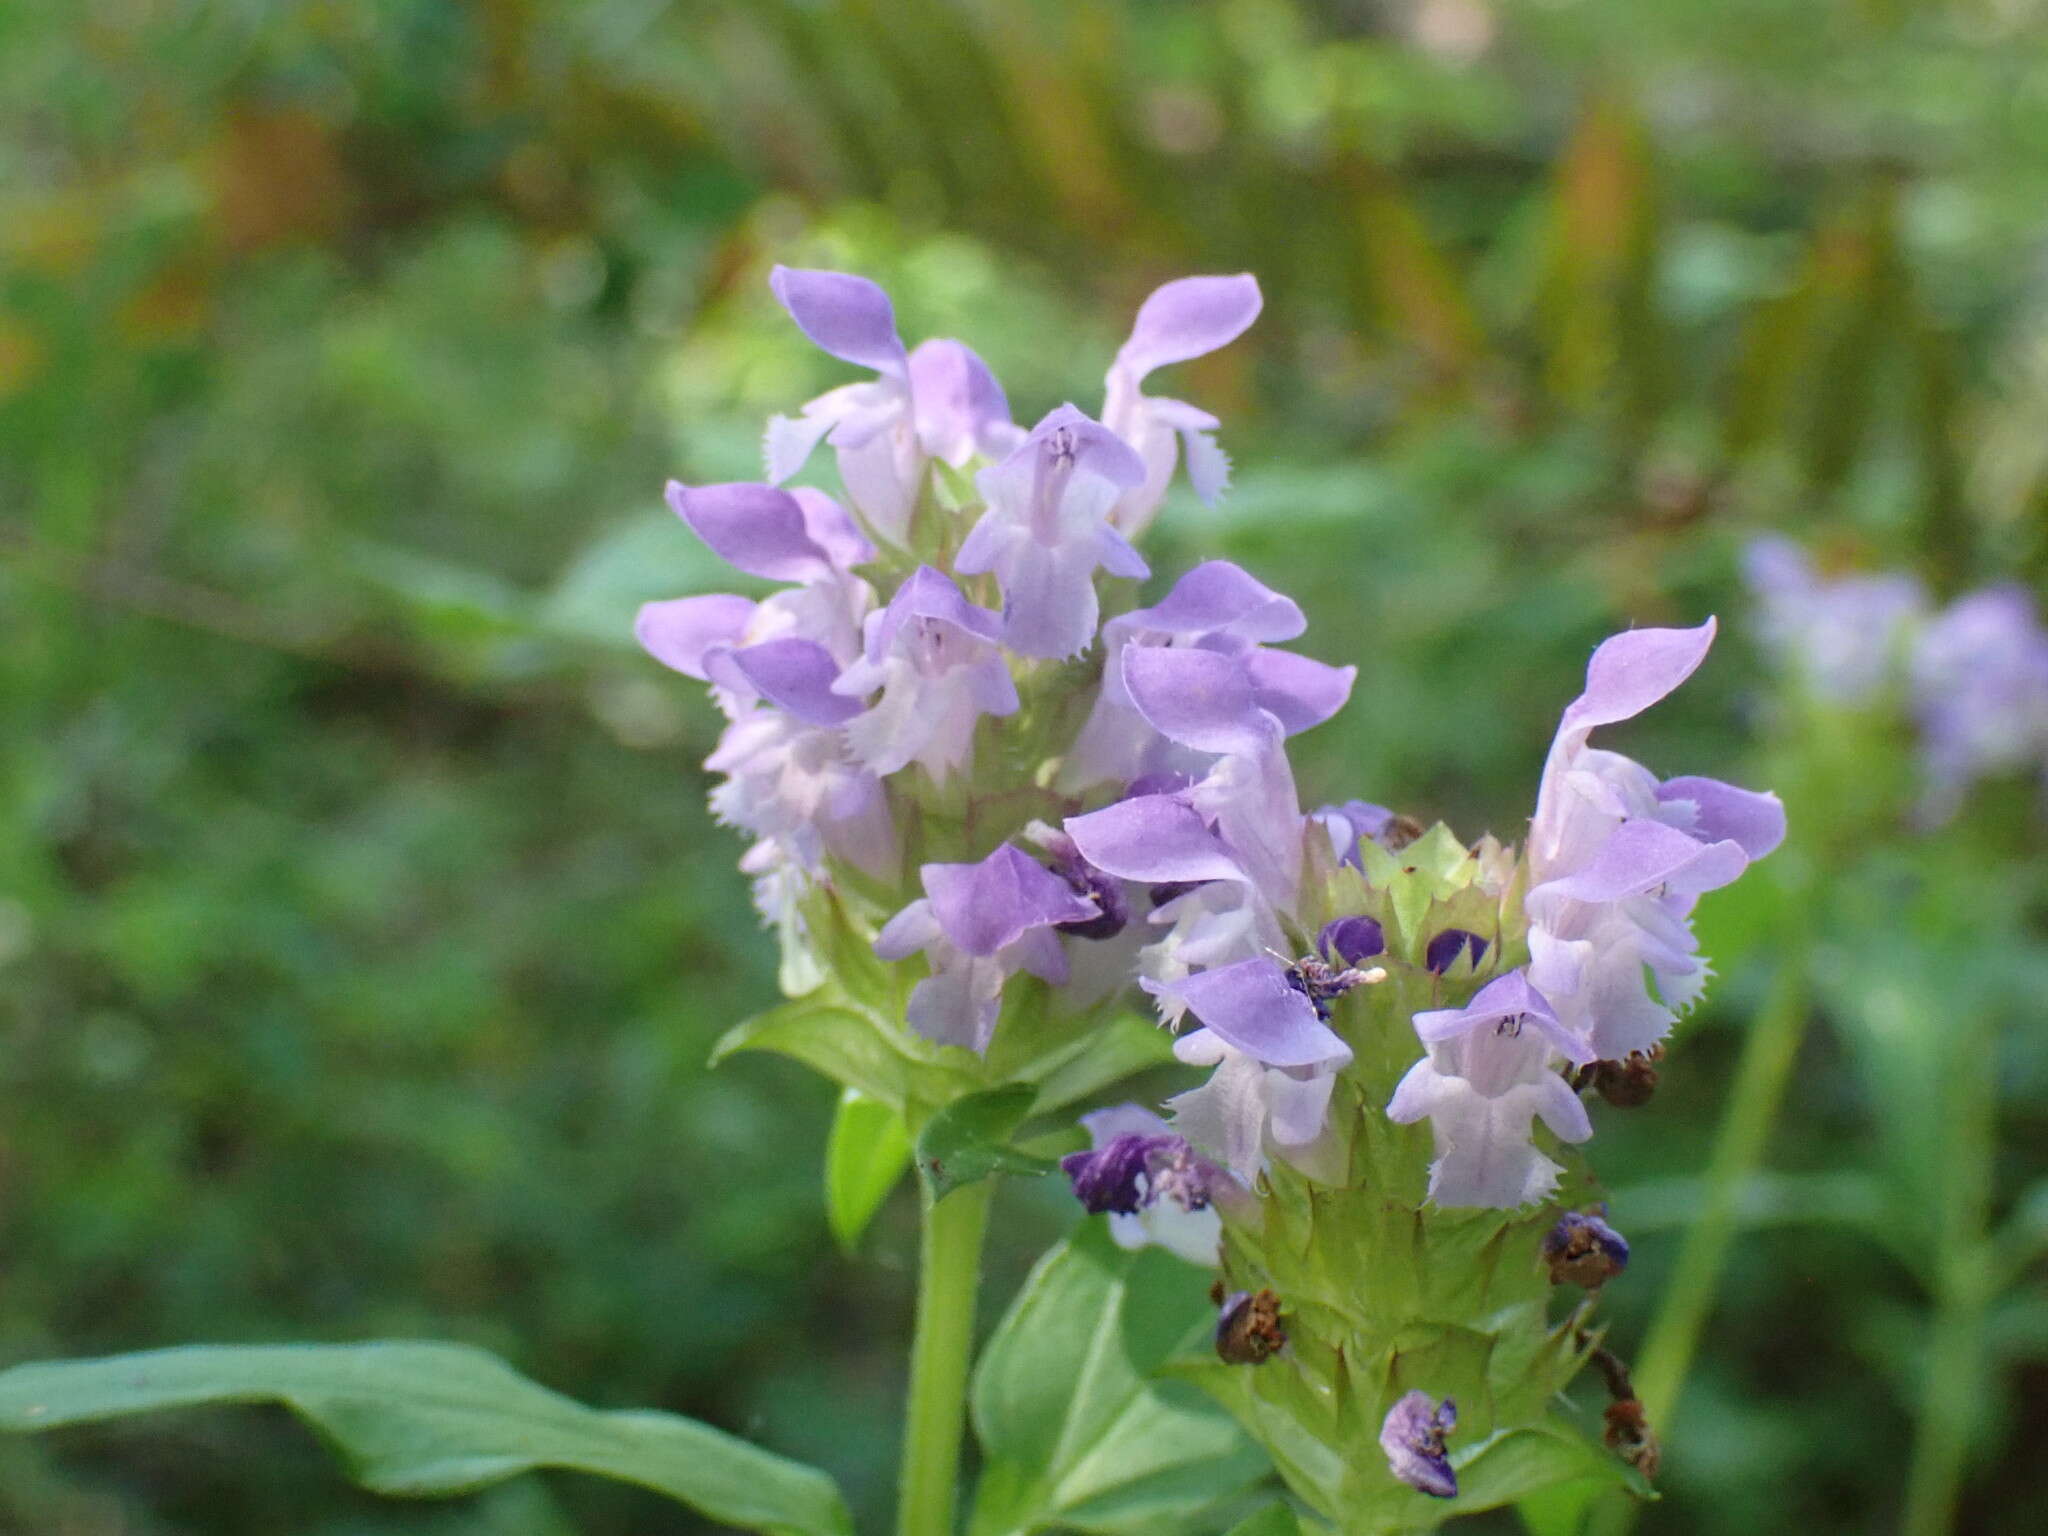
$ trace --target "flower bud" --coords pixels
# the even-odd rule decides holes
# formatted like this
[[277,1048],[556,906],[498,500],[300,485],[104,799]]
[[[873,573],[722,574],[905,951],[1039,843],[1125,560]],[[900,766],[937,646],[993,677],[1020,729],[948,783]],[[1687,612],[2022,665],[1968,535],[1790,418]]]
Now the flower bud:
[[1440,975],[1446,973],[1455,966],[1461,954],[1469,954],[1471,964],[1475,969],[1483,959],[1489,946],[1485,938],[1468,930],[1449,928],[1439,932],[1428,941],[1425,950],[1425,966],[1430,972]]
[[1384,930],[1379,921],[1370,916],[1361,914],[1336,919],[1324,926],[1317,937],[1317,947],[1331,963],[1351,967],[1385,952]]

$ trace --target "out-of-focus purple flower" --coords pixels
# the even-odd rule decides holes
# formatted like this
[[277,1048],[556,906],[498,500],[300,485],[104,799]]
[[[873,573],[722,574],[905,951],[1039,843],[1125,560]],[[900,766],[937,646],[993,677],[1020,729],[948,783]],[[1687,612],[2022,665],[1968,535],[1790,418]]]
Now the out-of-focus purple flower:
[[1354,966],[1385,952],[1384,928],[1378,920],[1368,915],[1359,914],[1336,919],[1326,924],[1318,934],[1317,946],[1333,963]]
[[1120,493],[1143,480],[1145,465],[1122,439],[1069,404],[1050,412],[1012,453],[977,477],[988,507],[963,544],[953,565],[962,573],[994,572],[1004,596],[1004,641],[1022,655],[1053,658],[1083,651],[1095,638],[1099,609],[1093,574],[1099,566],[1124,578],[1141,579],[1150,574],[1145,562],[1107,519]]
[[1481,963],[1489,947],[1488,940],[1480,935],[1461,928],[1448,928],[1438,932],[1426,942],[1424,954],[1425,969],[1439,975],[1449,972],[1464,956],[1474,969]]
[[1000,616],[969,603],[950,579],[930,566],[921,566],[904,582],[885,609],[868,615],[863,653],[833,683],[833,692],[860,700],[880,689],[880,699],[846,724],[847,740],[856,760],[885,776],[917,761],[939,782],[969,766],[975,723],[982,714],[1009,715],[1020,703],[1000,646]]
[[[1566,709],[1545,766],[1529,840],[1532,980],[1600,1059],[1621,1060],[1661,1040],[1675,1014],[1695,1001],[1706,977],[1691,933],[1690,914],[1699,894],[1728,883],[1783,840],[1784,816],[1777,798],[1696,776],[1661,783],[1634,760],[1589,746],[1593,729],[1630,718],[1669,694],[1698,666],[1713,639],[1711,620],[1694,630],[1642,629],[1614,636],[1597,649],[1589,665],[1586,691]],[[1644,991],[1644,967],[1657,979],[1657,997]]]
[[1918,582],[1904,574],[1849,575],[1829,578],[1818,575],[1805,551],[1788,539],[1771,535],[1753,541],[1743,553],[1744,578],[1758,602],[1754,626],[1761,642],[1782,668],[1801,680],[1818,697],[1833,704],[1854,705],[1867,701],[1898,676],[1909,636],[1927,612],[1926,595]]
[[777,266],[770,275],[774,294],[807,337],[828,354],[876,372],[877,378],[834,389],[806,404],[798,418],[776,416],[769,425],[764,448],[769,481],[780,484],[798,472],[822,439],[831,441],[847,493],[872,527],[894,543],[904,544],[929,455],[962,465],[975,452],[1002,452],[1014,439],[1002,390],[978,357],[957,341],[931,341],[907,355],[886,293],[869,280],[848,274]]
[[1593,1290],[1626,1270],[1631,1250],[1625,1238],[1604,1219],[1604,1208],[1600,1211],[1566,1211],[1545,1236],[1540,1247],[1553,1284],[1569,1283]]
[[1970,783],[1983,776],[2025,769],[2048,769],[2048,641],[2029,593],[2016,586],[1998,586],[1969,594],[1950,604],[1920,635],[1911,659],[1911,701],[1919,726],[1928,786],[1919,811],[1924,821],[1938,823],[1953,815]]
[[923,950],[932,973],[914,987],[905,1012],[910,1025],[931,1040],[985,1052],[997,1023],[1002,988],[1007,977],[1021,968],[1056,986],[1066,980],[1067,966],[1055,929],[1061,924],[1089,918],[1096,910],[1055,875],[1007,842],[977,864],[924,864],[919,871],[926,896],[906,906],[886,923],[875,943],[876,954],[892,962]]
[[1287,968],[1266,956],[1199,971],[1167,985],[1145,979],[1146,990],[1168,994],[1203,1026],[1175,1041],[1175,1056],[1188,1063],[1218,1068],[1204,1085],[1172,1100],[1176,1127],[1196,1143],[1217,1151],[1234,1174],[1249,1183],[1263,1162],[1266,1134],[1283,1147],[1303,1148],[1321,1133],[1335,1076],[1352,1058],[1351,1048],[1321,1020],[1309,996],[1290,981]]
[[1084,1114],[1081,1121],[1090,1134],[1094,1150],[1062,1158],[1062,1167],[1072,1181],[1077,1197],[1090,1212],[1109,1212],[1112,1237],[1125,1248],[1159,1245],[1196,1264],[1215,1263],[1221,1223],[1211,1201],[1237,1188],[1229,1175],[1201,1156],[1161,1118],[1133,1103]]
[[1447,1397],[1439,1404],[1425,1392],[1414,1389],[1395,1402],[1383,1420],[1379,1441],[1392,1474],[1404,1483],[1436,1498],[1455,1498],[1459,1487],[1445,1450],[1445,1438],[1456,1429],[1457,1417],[1455,1402]]
[[1132,331],[1107,374],[1103,420],[1144,458],[1143,482],[1129,489],[1115,508],[1112,520],[1125,535],[1135,537],[1150,522],[1165,495],[1179,452],[1184,446],[1190,483],[1203,501],[1212,503],[1228,483],[1230,462],[1211,434],[1220,424],[1214,416],[1182,401],[1143,395],[1142,382],[1155,369],[1204,355],[1232,342],[1250,326],[1263,305],[1257,282],[1249,273],[1232,276],[1199,276],[1172,281],[1155,290],[1139,309]]
[[1593,1131],[1582,1102],[1551,1063],[1559,1053],[1572,1060],[1591,1060],[1583,1045],[1565,1028],[1545,997],[1518,971],[1492,981],[1463,1008],[1417,1013],[1414,1024],[1430,1050],[1399,1083],[1386,1110],[1390,1119],[1405,1124],[1430,1119],[1437,1153],[1430,1174],[1429,1197],[1441,1205],[1513,1208],[1547,1197],[1555,1187],[1559,1166],[1536,1150],[1530,1139],[1531,1122],[1539,1117],[1564,1142],[1584,1141]]

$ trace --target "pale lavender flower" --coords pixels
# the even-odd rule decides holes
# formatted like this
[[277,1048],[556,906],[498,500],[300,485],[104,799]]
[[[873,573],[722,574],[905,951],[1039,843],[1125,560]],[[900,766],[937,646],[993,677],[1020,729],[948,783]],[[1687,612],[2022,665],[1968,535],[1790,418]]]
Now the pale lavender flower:
[[929,1039],[985,1052],[997,1023],[1004,982],[1019,969],[1057,986],[1067,979],[1067,963],[1056,930],[1060,924],[1092,918],[1096,909],[1041,865],[1007,842],[976,864],[927,863],[919,869],[925,897],[907,905],[885,924],[874,945],[883,960],[900,960],[922,950],[932,973],[914,987],[905,1012],[911,1026]]
[[1897,678],[1909,638],[1926,614],[1927,598],[1918,581],[1905,574],[1858,574],[1823,578],[1800,546],[1778,535],[1755,539],[1743,552],[1744,579],[1758,600],[1753,628],[1780,666],[1801,680],[1818,697],[1833,704],[1854,705],[1866,702]]
[[2048,634],[2041,625],[2030,593],[2011,585],[1984,589],[1959,598],[1925,627],[1914,648],[1911,667],[1912,706],[1920,728],[1927,787],[1919,813],[1925,822],[1937,824],[1953,814],[1970,784],[1980,777],[2026,769],[2048,769]]
[[1021,655],[1049,658],[1070,656],[1086,649],[1095,638],[1099,609],[1093,574],[1099,566],[1120,577],[1139,580],[1150,574],[1146,563],[1106,519],[1119,494],[1142,480],[1146,468],[1135,452],[1111,431],[1068,404],[1050,412],[1011,454],[976,477],[988,507],[963,544],[953,564],[960,573],[994,572],[1004,596],[1004,641]]
[[845,724],[853,757],[885,777],[917,761],[940,783],[969,766],[976,723],[981,715],[1009,716],[1020,703],[1000,646],[1001,620],[997,614],[969,603],[950,579],[930,566],[921,566],[902,584],[886,608],[867,617],[863,652],[832,685],[834,693],[861,700],[879,690],[880,698]]
[[1158,1245],[1195,1264],[1214,1265],[1221,1234],[1220,1218],[1212,1202],[1237,1188],[1230,1175],[1204,1158],[1160,1117],[1137,1105],[1127,1104],[1089,1113],[1080,1118],[1090,1134],[1094,1150],[1062,1158],[1062,1166],[1087,1211],[1108,1213],[1111,1236],[1124,1248]]
[[896,545],[905,543],[929,456],[962,465],[976,452],[1002,451],[1014,440],[1002,390],[979,359],[958,341],[932,341],[907,355],[887,295],[872,281],[848,274],[777,266],[770,275],[774,294],[807,337],[830,355],[876,372],[877,378],[837,388],[807,403],[798,418],[773,417],[764,440],[768,479],[778,485],[798,472],[822,439],[832,443],[845,489],[869,524]]
[[1146,299],[1106,378],[1103,421],[1137,451],[1146,465],[1142,482],[1126,491],[1113,512],[1113,522],[1126,536],[1136,537],[1151,520],[1164,497],[1180,452],[1184,449],[1191,486],[1205,502],[1213,502],[1228,483],[1229,460],[1211,435],[1219,423],[1215,417],[1181,401],[1143,395],[1142,382],[1155,369],[1210,353],[1234,340],[1250,326],[1263,305],[1258,286],[1252,275],[1188,277],[1163,285]]
[[1453,1499],[1458,1491],[1457,1479],[1445,1452],[1445,1438],[1456,1429],[1457,1417],[1455,1402],[1447,1397],[1440,1405],[1425,1392],[1414,1389],[1395,1402],[1384,1418],[1378,1440],[1394,1477],[1430,1496]]
[[1593,1130],[1581,1100],[1552,1065],[1558,1054],[1579,1062],[1592,1059],[1584,1044],[1562,1023],[1547,1000],[1519,970],[1488,984],[1463,1008],[1422,1012],[1413,1021],[1430,1052],[1403,1077],[1386,1108],[1389,1119],[1404,1124],[1430,1119],[1437,1153],[1430,1172],[1429,1197],[1440,1205],[1513,1208],[1546,1198],[1555,1188],[1560,1167],[1537,1150],[1529,1138],[1533,1120],[1540,1118],[1559,1139],[1573,1143],[1589,1138]]

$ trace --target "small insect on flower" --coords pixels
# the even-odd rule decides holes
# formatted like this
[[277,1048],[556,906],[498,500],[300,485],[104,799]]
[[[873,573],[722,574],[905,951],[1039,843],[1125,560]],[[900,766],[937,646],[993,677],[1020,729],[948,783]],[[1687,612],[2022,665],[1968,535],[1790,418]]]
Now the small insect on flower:
[[1574,1284],[1593,1291],[1626,1269],[1630,1248],[1624,1237],[1603,1219],[1604,1212],[1567,1211],[1546,1234],[1541,1245],[1542,1257],[1548,1266],[1551,1284]]
[[1285,970],[1288,985],[1308,999],[1318,1020],[1327,1023],[1331,1017],[1333,1000],[1357,986],[1375,984],[1385,979],[1386,971],[1380,967],[1363,970],[1348,966],[1337,967],[1317,955],[1308,955],[1293,961],[1275,953]]
[[1287,1335],[1282,1327],[1279,1298],[1270,1288],[1255,1292],[1239,1291],[1222,1298],[1215,1336],[1216,1352],[1226,1363],[1260,1365],[1286,1345]]
[[1574,1087],[1592,1086],[1608,1104],[1620,1108],[1635,1108],[1647,1103],[1654,1094],[1659,1082],[1658,1064],[1663,1060],[1664,1050],[1662,1044],[1653,1044],[1648,1051],[1631,1052],[1625,1059],[1597,1061],[1580,1070],[1575,1080]]

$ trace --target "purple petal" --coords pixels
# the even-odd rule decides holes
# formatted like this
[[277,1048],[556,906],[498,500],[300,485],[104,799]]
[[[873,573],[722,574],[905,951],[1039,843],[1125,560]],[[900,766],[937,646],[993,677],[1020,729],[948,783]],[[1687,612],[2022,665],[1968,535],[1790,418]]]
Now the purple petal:
[[1456,1427],[1456,1404],[1447,1398],[1440,1407],[1425,1391],[1409,1391],[1387,1411],[1378,1439],[1393,1476],[1431,1497],[1454,1498],[1458,1491],[1457,1479],[1444,1450],[1444,1438]]
[[755,601],[735,595],[712,594],[646,603],[639,609],[635,623],[635,637],[645,650],[664,665],[699,680],[708,680],[704,664],[706,652],[716,647],[730,647],[741,638],[756,609]]
[[1200,972],[1162,988],[1180,998],[1207,1028],[1232,1047],[1271,1067],[1313,1067],[1350,1060],[1350,1048],[1318,1018],[1307,996],[1292,985],[1283,966],[1271,959],[1255,958]]
[[1335,716],[1348,699],[1356,674],[1356,667],[1336,667],[1286,651],[1259,649],[1246,658],[1256,704],[1279,718],[1284,731],[1291,735],[1319,724]]
[[1128,646],[1122,656],[1122,677],[1135,707],[1150,725],[1172,740],[1201,751],[1244,754],[1257,753],[1276,733],[1274,720],[1259,707],[1244,658],[1201,649]]
[[1124,621],[1135,629],[1186,637],[1226,632],[1252,642],[1277,642],[1296,638],[1306,631],[1306,619],[1295,601],[1261,584],[1233,562],[1208,561],[1187,571],[1158,605],[1130,613]]
[[771,273],[770,284],[778,300],[805,335],[822,350],[845,361],[883,373],[902,377],[908,367],[904,348],[896,330],[892,305],[882,289],[867,279],[849,274],[777,265]]
[[1136,796],[1092,813],[1066,819],[1063,828],[1083,857],[1098,869],[1126,879],[1153,884],[1184,884],[1220,880],[1244,881],[1245,875],[1198,813],[1185,804],[1166,795]]
[[1207,354],[1233,341],[1247,329],[1260,312],[1262,299],[1256,280],[1249,273],[1232,276],[1196,276],[1170,282],[1153,291],[1140,308],[1130,335],[1117,356],[1117,364],[1139,380],[1156,368]]
[[1639,819],[1625,822],[1611,833],[1586,867],[1571,875],[1548,882],[1529,893],[1532,910],[1544,900],[1564,899],[1599,904],[1645,894],[1663,887],[1678,895],[1693,895],[1728,884],[1742,873],[1749,861],[1740,844],[1731,839],[1705,844],[1662,822]]
[[1554,1047],[1577,1065],[1594,1060],[1593,1051],[1562,1025],[1548,999],[1530,983],[1524,971],[1518,970],[1495,979],[1475,995],[1463,1008],[1425,1011],[1414,1015],[1412,1022],[1418,1036],[1424,1043],[1433,1044],[1480,1031],[1517,1031],[1525,1025],[1535,1026]]
[[1565,718],[1570,726],[1583,729],[1630,719],[1673,692],[1702,662],[1714,638],[1717,622],[1712,617],[1695,629],[1652,628],[1633,630],[1611,637],[1597,648],[1589,664],[1585,692],[1566,709]]
[[841,671],[829,651],[814,641],[785,637],[731,652],[730,661],[762,697],[808,724],[833,728],[863,712],[865,705],[859,700],[834,693],[831,686]]
[[1010,468],[1033,462],[1056,451],[1072,458],[1075,469],[1097,474],[1125,490],[1143,483],[1145,472],[1143,460],[1121,437],[1068,402],[1048,412],[997,469]]
[[802,505],[790,494],[769,485],[753,483],[720,484],[691,488],[672,480],[666,487],[666,498],[677,515],[716,553],[741,571],[772,580],[800,582],[831,575],[832,566],[826,552],[811,537]]
[[998,614],[969,603],[949,576],[926,564],[918,568],[901,585],[866,641],[867,660],[879,663],[890,651],[903,625],[911,619],[923,619],[947,624],[993,644],[1001,639],[1002,621]]
[[1775,794],[1751,791],[1708,777],[1687,776],[1669,780],[1660,785],[1655,795],[1659,802],[1690,801],[1698,810],[1692,830],[1708,840],[1734,840],[1752,861],[1764,857],[1781,845],[1787,828],[1784,807]]
[[972,955],[992,956],[1034,928],[1096,916],[1096,907],[1076,894],[1065,882],[1007,842],[977,864],[925,864],[919,872],[941,929],[958,948]]
[[1010,423],[1010,409],[1002,387],[983,361],[969,348],[955,339],[935,338],[923,342],[909,354],[908,365],[916,429],[925,451],[959,467],[987,444],[991,430]]
[[843,506],[824,492],[810,487],[797,487],[790,492],[802,509],[805,525],[811,539],[826,555],[834,567],[843,572],[866,563],[875,557],[876,549]]

